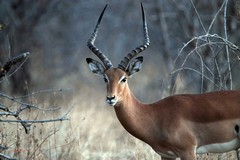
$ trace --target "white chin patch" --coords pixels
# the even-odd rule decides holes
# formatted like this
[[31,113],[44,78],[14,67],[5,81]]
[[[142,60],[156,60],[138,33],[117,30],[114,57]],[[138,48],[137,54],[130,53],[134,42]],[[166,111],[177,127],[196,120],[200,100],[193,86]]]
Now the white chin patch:
[[114,106],[116,103],[117,102],[112,100],[112,101],[107,100],[106,102],[111,106]]

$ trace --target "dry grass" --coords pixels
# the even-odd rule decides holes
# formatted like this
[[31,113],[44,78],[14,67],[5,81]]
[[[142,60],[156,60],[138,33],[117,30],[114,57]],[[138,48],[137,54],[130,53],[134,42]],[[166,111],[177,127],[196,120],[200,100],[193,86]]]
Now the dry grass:
[[[123,128],[116,118],[113,108],[106,105],[104,101],[104,95],[99,91],[92,88],[83,87],[80,93],[76,93],[67,98],[65,97],[65,102],[58,101],[62,104],[68,104],[68,106],[74,105],[74,109],[71,113],[71,120],[69,121],[39,124],[33,126],[29,135],[26,135],[21,125],[11,124],[5,124],[1,125],[1,130],[0,134],[1,138],[1,145],[9,146],[9,149],[8,149],[2,153],[13,157],[19,159],[55,160],[59,159],[86,160],[117,160],[121,159],[136,160],[161,160],[160,156],[155,153],[149,146],[128,134]],[[208,159],[215,160],[221,159],[222,160],[236,159],[234,151],[220,156],[214,154],[208,155],[201,155],[198,159],[204,160]],[[28,114],[33,114],[29,112]]]

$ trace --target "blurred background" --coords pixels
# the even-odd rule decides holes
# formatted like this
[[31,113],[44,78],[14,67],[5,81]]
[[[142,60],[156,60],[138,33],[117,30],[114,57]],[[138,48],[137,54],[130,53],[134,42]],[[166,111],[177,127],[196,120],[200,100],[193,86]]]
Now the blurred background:
[[[96,58],[87,47],[86,43],[94,28],[99,15],[106,3],[109,4],[101,25],[99,34],[96,41],[96,45],[106,54],[113,63],[116,66],[127,53],[142,43],[142,26],[140,4],[139,0],[133,1],[124,0],[122,1],[95,1],[91,0],[87,1],[77,0],[63,1],[59,0],[45,1],[22,1],[18,0],[4,1],[0,1],[0,23],[4,25],[0,33],[0,59],[2,64],[10,57],[26,51],[31,51],[31,57],[18,73],[13,76],[7,86],[12,88],[12,92],[16,94],[41,88],[65,87],[79,90],[82,85],[94,86],[98,89],[102,82],[94,79],[98,77],[95,77],[88,71],[85,58],[90,57]],[[172,81],[169,76],[171,72],[180,67],[183,63],[179,57],[177,61],[174,61],[179,53],[180,49],[190,40],[194,37],[205,35],[208,30],[210,34],[216,34],[224,38],[224,8],[219,10],[222,6],[224,1],[220,0],[210,2],[206,0],[201,1],[197,0],[191,2],[187,0],[175,1],[154,0],[150,1],[143,1],[147,19],[151,44],[147,50],[143,52],[144,60],[143,70],[136,79],[142,79],[138,82],[138,87],[145,87],[142,90],[146,87],[150,90],[157,89],[161,92],[162,86],[172,86]],[[223,65],[227,65],[226,53],[220,56],[219,52],[225,52],[224,45],[218,44],[214,46],[213,44],[207,44],[203,47],[199,47],[203,42],[200,40],[189,43],[184,49],[181,56],[185,58],[184,56],[198,47],[199,51],[204,62],[204,69],[209,68],[214,75],[214,60],[224,58],[219,64],[219,68]],[[229,0],[227,3],[227,30],[228,40],[234,44],[238,45],[239,41],[239,19],[238,0]],[[185,88],[180,92],[200,92],[199,87],[201,83],[201,77],[187,72],[184,77],[188,84],[194,84]],[[188,65],[199,71],[202,67],[199,63],[199,58],[193,56],[197,54],[195,52],[189,60]],[[234,57],[237,51],[230,53],[231,63],[235,62],[238,58]],[[203,92],[207,91],[214,90],[206,84],[203,87]],[[196,6],[197,12],[193,7],[192,2]],[[227,67],[220,74],[227,72]],[[152,95],[159,96],[160,92]],[[214,19],[214,21],[210,29],[209,27]],[[169,93],[175,93],[174,89]],[[187,77],[191,77],[187,81]],[[234,84],[236,89],[237,84]]]
[[[143,39],[140,0],[100,0],[50,0],[33,1],[29,0],[0,0],[0,61],[2,65],[11,57],[27,51],[32,53],[24,65],[20,68],[18,72],[5,81],[1,81],[1,91],[13,95],[22,95],[43,89],[54,88],[70,89],[70,94],[61,99],[61,104],[76,105],[78,115],[74,114],[71,123],[77,119],[86,119],[86,126],[97,124],[89,118],[98,110],[104,115],[98,119],[99,126],[104,126],[106,115],[113,117],[111,121],[120,128],[114,113],[110,112],[111,108],[105,106],[105,86],[102,78],[92,74],[87,65],[85,59],[89,57],[97,59],[87,47],[86,43],[92,33],[102,9],[108,3],[108,7],[102,20],[99,33],[95,43],[108,57],[116,67],[125,55],[133,49],[141,44]],[[143,102],[148,103],[176,93],[201,93],[216,90],[240,88],[239,77],[239,52],[240,33],[239,29],[240,23],[240,9],[239,0],[230,0],[226,1],[220,0],[211,1],[207,0],[148,0],[142,0],[147,20],[150,39],[150,47],[142,53],[144,60],[142,70],[130,80],[130,87],[136,96]],[[96,134],[85,128],[89,132],[85,134]],[[84,125],[78,127],[82,130]]]

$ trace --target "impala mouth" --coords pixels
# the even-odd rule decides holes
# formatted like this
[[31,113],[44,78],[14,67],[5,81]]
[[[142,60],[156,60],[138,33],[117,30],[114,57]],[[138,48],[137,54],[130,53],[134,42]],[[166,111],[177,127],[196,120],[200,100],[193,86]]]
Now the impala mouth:
[[118,102],[115,100],[108,100],[107,98],[106,102],[111,106],[113,106]]

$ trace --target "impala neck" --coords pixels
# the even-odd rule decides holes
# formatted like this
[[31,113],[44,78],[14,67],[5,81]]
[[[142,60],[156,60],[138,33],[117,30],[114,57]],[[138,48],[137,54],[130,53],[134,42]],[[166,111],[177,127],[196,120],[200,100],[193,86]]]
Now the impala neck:
[[134,136],[145,142],[149,143],[151,140],[148,135],[149,133],[149,129],[147,124],[149,124],[149,116],[146,116],[146,114],[149,114],[147,107],[148,109],[148,107],[137,100],[130,90],[128,86],[124,89],[127,89],[123,92],[126,93],[122,101],[116,104],[114,108],[117,116],[120,122],[125,129]]

